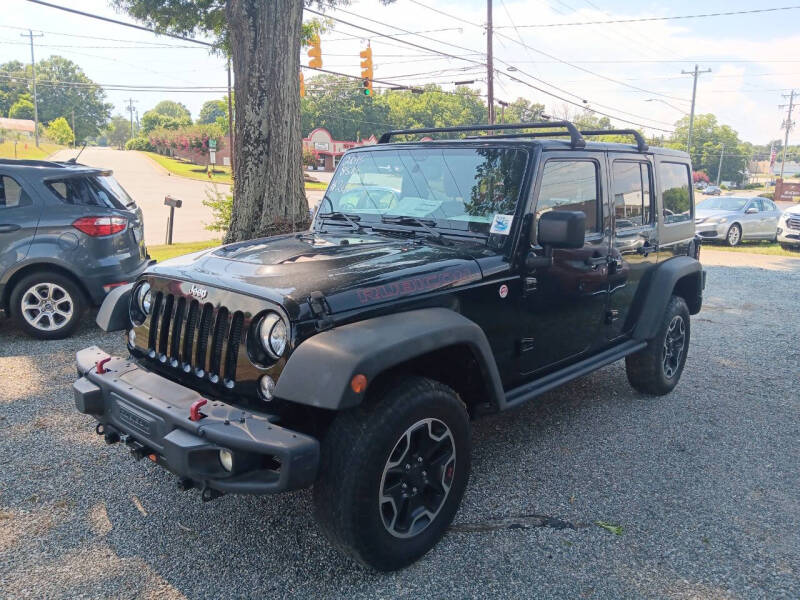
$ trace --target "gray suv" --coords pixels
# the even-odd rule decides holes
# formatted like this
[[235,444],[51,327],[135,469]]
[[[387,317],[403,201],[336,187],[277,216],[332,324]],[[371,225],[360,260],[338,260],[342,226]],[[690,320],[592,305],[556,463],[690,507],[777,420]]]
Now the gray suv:
[[69,162],[0,159],[0,310],[13,317],[28,334],[43,339],[56,339],[68,336],[79,322],[82,314],[89,305],[99,305],[111,289],[135,280],[151,262],[143,240],[143,223],[141,210],[108,171]]

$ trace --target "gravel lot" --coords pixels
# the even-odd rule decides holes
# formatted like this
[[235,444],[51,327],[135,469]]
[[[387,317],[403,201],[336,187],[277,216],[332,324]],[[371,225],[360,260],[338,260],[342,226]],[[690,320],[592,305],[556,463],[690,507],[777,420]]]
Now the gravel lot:
[[[146,461],[134,462],[122,446],[107,446],[93,433],[94,421],[75,412],[70,390],[74,351],[94,343],[119,353],[124,349],[119,335],[100,333],[89,318],[76,337],[62,342],[34,342],[2,320],[0,328],[0,597],[232,598],[237,597],[386,598],[800,598],[800,391],[800,320],[796,315],[800,275],[800,260],[757,257],[750,263],[739,253],[735,266],[709,266],[706,307],[693,321],[693,340],[683,381],[671,395],[653,400],[630,391],[621,362],[545,396],[542,402],[474,423],[474,473],[453,529],[428,556],[402,573],[375,575],[340,557],[322,538],[310,516],[310,493],[301,492],[266,498],[228,497],[202,504],[196,492],[178,492],[172,475]],[[727,264],[724,253],[707,251],[707,265]],[[595,524],[599,521],[622,527],[620,536]]]

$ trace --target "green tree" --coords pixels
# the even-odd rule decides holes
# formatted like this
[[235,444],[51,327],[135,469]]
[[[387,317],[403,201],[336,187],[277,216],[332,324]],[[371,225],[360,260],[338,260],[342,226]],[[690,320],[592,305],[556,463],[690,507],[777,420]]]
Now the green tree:
[[29,84],[27,77],[26,67],[21,61],[11,61],[0,65],[0,116],[7,116],[12,105],[29,92]]
[[235,79],[236,111],[234,127],[235,180],[236,186],[231,224],[225,241],[236,241],[305,227],[308,222],[308,206],[304,191],[302,168],[299,79],[301,46],[310,34],[322,27],[322,22],[302,23],[303,6],[313,0],[112,0],[113,4],[141,22],[160,30],[185,35],[201,32],[216,38],[220,49],[231,57]]
[[190,112],[186,106],[179,102],[168,100],[162,100],[151,110],[156,113],[177,119],[189,119],[191,122],[191,116]]
[[108,140],[108,143],[120,149],[122,149],[127,141],[131,138],[131,128],[129,119],[126,118],[120,115],[115,115],[111,120],[108,125],[105,133]]
[[191,116],[189,110],[181,103],[168,100],[160,101],[153,109],[147,111],[142,115],[141,124],[142,135],[146,135],[158,128],[177,129],[188,126],[192,124]]
[[384,104],[388,109],[388,119],[394,128],[419,127],[439,127],[465,125],[486,122],[488,110],[478,92],[465,87],[458,87],[454,93],[443,93],[439,86],[431,84],[423,87],[421,93],[415,93],[411,91],[390,91],[375,97],[377,103]]
[[33,120],[35,115],[34,106],[33,102],[28,98],[27,94],[20,97],[10,108],[8,112],[9,118],[18,119],[26,119]]
[[[539,121],[545,109],[544,105],[539,103],[533,103],[525,99],[520,97],[506,107],[504,111],[504,122],[509,123],[518,123]],[[502,111],[498,110],[495,114],[500,115]]]
[[75,136],[66,119],[62,117],[53,120],[48,126],[45,133],[47,137],[55,143],[65,145],[72,144],[75,140]]
[[[717,181],[720,161],[722,156],[722,168],[719,180],[741,182],[749,159],[753,152],[752,145],[742,142],[739,138],[737,132],[727,125],[720,124],[714,114],[697,114],[694,120],[692,147],[690,153],[694,170],[704,170],[713,181]],[[672,137],[667,145],[684,151],[688,139],[689,117],[687,116],[676,122]]]
[[227,120],[228,112],[227,102],[225,98],[218,100],[214,100],[206,101],[203,105],[198,116],[197,123],[204,124],[211,124],[216,123],[219,118]]

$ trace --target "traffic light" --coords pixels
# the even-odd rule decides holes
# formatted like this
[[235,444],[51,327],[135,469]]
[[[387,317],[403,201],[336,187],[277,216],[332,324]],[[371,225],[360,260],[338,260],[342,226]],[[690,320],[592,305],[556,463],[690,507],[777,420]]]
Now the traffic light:
[[322,61],[321,52],[320,39],[318,35],[315,35],[311,42],[310,47],[307,53],[309,58],[309,67],[318,69],[322,67],[323,63]]
[[299,77],[300,97],[304,97],[305,95],[305,89],[304,76],[303,72],[299,72]]
[[360,52],[360,56],[362,59],[360,65],[362,69],[361,75],[363,79],[362,83],[364,95],[368,96],[372,95],[373,66],[372,57],[372,51],[369,45],[366,49]]

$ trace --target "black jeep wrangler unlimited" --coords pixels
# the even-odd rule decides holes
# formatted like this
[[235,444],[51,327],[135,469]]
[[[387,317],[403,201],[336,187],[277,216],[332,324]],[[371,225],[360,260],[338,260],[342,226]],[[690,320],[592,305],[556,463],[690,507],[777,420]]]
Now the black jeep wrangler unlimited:
[[[110,357],[95,346],[78,352],[74,393],[78,411],[94,416],[107,443],[123,440],[138,458],[146,457],[177,474],[181,489],[198,488],[205,501],[224,493],[268,494],[314,485],[315,516],[330,539],[365,565],[381,570],[399,569],[425,554],[445,532],[458,509],[470,472],[470,417],[514,407],[560,385],[625,357],[630,385],[645,394],[664,395],[677,385],[688,353],[691,315],[700,311],[704,279],[694,227],[690,160],[684,152],[648,147],[637,131],[578,131],[571,122],[549,122],[389,132],[375,146],[353,149],[343,157],[309,231],[238,243],[152,265],[131,287],[115,289],[101,307],[97,322],[106,330],[125,329],[130,357]],[[389,143],[392,136],[513,131],[448,140]],[[586,143],[584,135],[632,134],[636,144]]]

